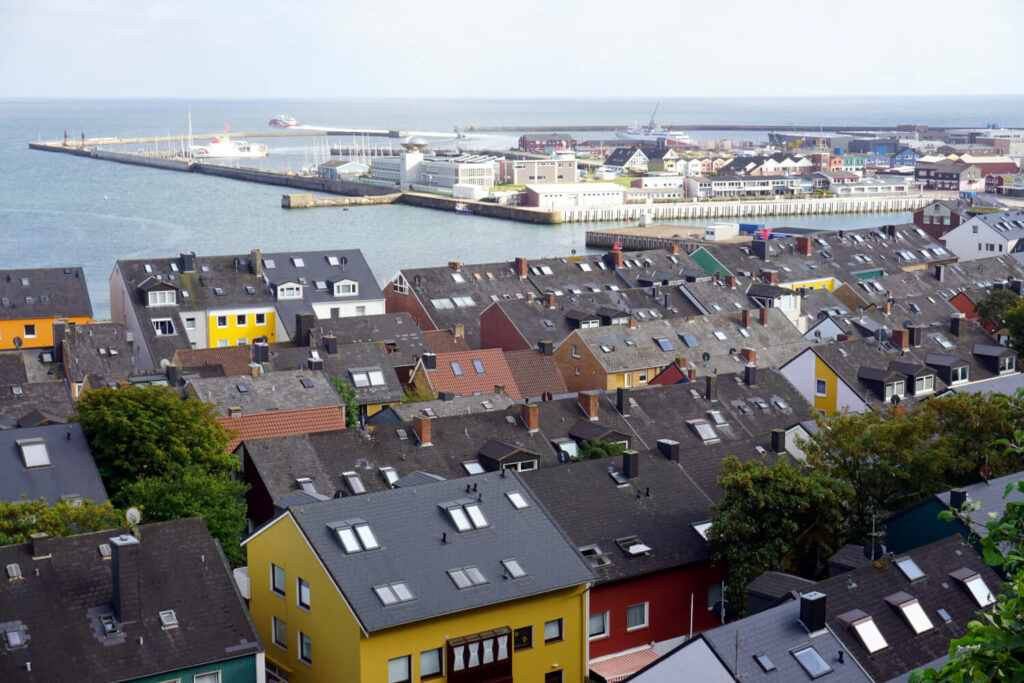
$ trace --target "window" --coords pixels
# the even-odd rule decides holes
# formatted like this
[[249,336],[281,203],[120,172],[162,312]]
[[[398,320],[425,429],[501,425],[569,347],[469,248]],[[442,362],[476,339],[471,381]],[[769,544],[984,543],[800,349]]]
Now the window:
[[341,296],[356,295],[358,292],[358,287],[357,283],[351,282],[341,282],[339,283],[335,283],[334,288],[334,294],[337,296]]
[[243,327],[247,326],[247,314],[237,314],[236,317],[236,327]]
[[441,676],[443,672],[442,648],[439,648],[426,651],[420,653],[420,679],[436,676]]
[[150,291],[148,294],[148,306],[174,305],[176,302],[175,290],[159,290],[157,291]]
[[176,334],[172,319],[155,319],[151,321],[155,332],[157,336],[166,336]]
[[654,340],[659,347],[663,351],[672,351],[674,348],[669,339],[665,337],[655,337]]
[[286,574],[283,568],[272,563],[271,566],[271,588],[273,592],[281,596],[286,595]]
[[255,313],[255,325],[261,326],[266,324],[266,313]]
[[811,678],[817,678],[826,674],[833,670],[813,647],[807,647],[792,652],[793,655]]
[[414,600],[413,595],[404,581],[388,584],[378,585],[373,589],[384,606],[389,606]]
[[907,579],[912,582],[916,581],[925,577],[925,574],[911,557],[904,557],[894,560],[894,562]]
[[38,438],[24,439],[17,440],[16,443],[21,453],[24,464],[27,469],[50,466],[51,463],[46,443],[43,439]]
[[451,361],[450,365],[453,373],[457,377],[463,377],[463,372],[460,363],[457,361]]
[[545,674],[544,683],[563,683],[563,670],[556,670],[558,671],[546,672]]
[[277,287],[277,296],[279,299],[292,298],[301,298],[302,295],[301,290],[301,286],[295,285],[282,285]]
[[560,641],[563,639],[563,620],[560,618],[545,622],[544,633],[544,637],[545,643]]
[[217,316],[216,320],[216,324],[218,328],[224,328],[228,327],[228,321],[227,316]]
[[704,444],[712,444],[717,443],[721,440],[710,423],[704,419],[688,420],[688,422],[693,430],[701,439]]
[[513,506],[518,510],[528,507],[528,504],[522,494],[516,490],[505,494]]
[[308,611],[310,608],[310,587],[309,582],[301,578],[297,578],[297,602],[298,606]]
[[237,338],[236,341],[236,345],[239,346],[247,345],[248,343],[248,338]]
[[588,635],[589,639],[597,639],[609,636],[608,627],[608,622],[609,612],[602,612],[590,615],[588,621]]
[[933,624],[916,598],[912,598],[893,606],[898,608],[907,622],[917,635],[925,632],[934,628]]
[[1007,356],[999,359],[999,372],[1001,373],[1012,372],[1015,368],[1015,357],[1011,356]]
[[217,671],[199,674],[195,674],[193,677],[193,683],[221,683],[221,671]]
[[272,619],[272,631],[274,644],[283,649],[287,650],[287,629],[286,622],[274,616]]
[[486,374],[484,368],[482,361],[478,359],[473,359],[472,362],[475,370],[478,375]]
[[820,379],[816,379],[816,395],[822,396],[826,395],[827,391],[827,381]]
[[364,371],[351,371],[350,374],[352,379],[352,383],[355,388],[364,388],[370,385],[368,373]]
[[468,567],[448,570],[449,576],[458,589],[460,590],[488,583],[489,582],[477,566],[472,566]]
[[765,654],[754,655],[755,659],[758,663],[764,672],[767,673],[776,669],[774,664],[769,657]]
[[889,646],[871,617],[867,616],[855,621],[851,626],[862,643],[869,653],[874,653]]
[[353,520],[352,523],[344,523],[333,526],[346,554],[351,554],[380,548],[379,543],[368,524],[360,520]]
[[406,683],[411,681],[411,656],[403,656],[388,661],[388,683]]
[[513,639],[513,650],[517,651],[530,648],[532,647],[532,626],[526,626],[514,630]]
[[904,393],[904,381],[900,380],[885,385],[885,399],[888,400],[895,396],[903,397]]
[[627,631],[630,631],[648,627],[648,616],[649,602],[639,603],[640,604],[631,605],[627,608],[626,623]]
[[502,560],[502,564],[505,570],[506,576],[513,579],[517,579],[527,575],[518,561],[514,559],[509,559],[507,560]]
[[934,376],[929,375],[927,376],[915,378],[915,395],[916,395],[933,391],[934,387]]
[[185,326],[187,330],[194,330],[196,327],[196,319],[193,317],[189,317],[185,319]]

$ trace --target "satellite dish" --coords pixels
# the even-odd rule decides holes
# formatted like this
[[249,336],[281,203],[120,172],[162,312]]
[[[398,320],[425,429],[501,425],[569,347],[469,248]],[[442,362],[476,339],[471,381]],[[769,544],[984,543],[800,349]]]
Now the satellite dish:
[[19,337],[16,336],[13,341],[14,345],[16,349],[20,349],[21,348],[23,344],[23,340]]
[[703,352],[702,355],[702,359],[705,363],[709,361],[711,357],[711,355],[707,352]]
[[820,339],[822,335],[821,330],[814,330],[814,337]]
[[165,369],[171,365],[171,363],[169,359],[164,358],[160,360],[160,368]]
[[138,524],[141,520],[141,514],[138,508],[132,507],[126,511],[126,519],[130,525],[134,526]]
[[891,397],[890,402],[893,406],[897,406],[900,402],[900,396],[895,394]]

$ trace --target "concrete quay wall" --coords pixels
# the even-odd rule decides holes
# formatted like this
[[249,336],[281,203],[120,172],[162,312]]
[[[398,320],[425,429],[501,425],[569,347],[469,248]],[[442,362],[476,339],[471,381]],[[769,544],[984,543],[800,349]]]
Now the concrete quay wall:
[[401,198],[402,203],[420,207],[440,210],[455,211],[457,204],[463,204],[476,215],[533,223],[546,224],[560,222],[559,218],[560,212],[540,209],[485,202],[467,201],[427,194],[405,192]]
[[282,195],[281,208],[292,209],[327,207],[343,207],[369,205],[390,204],[400,200],[401,193],[395,193],[373,196],[319,197],[311,193],[295,193]]

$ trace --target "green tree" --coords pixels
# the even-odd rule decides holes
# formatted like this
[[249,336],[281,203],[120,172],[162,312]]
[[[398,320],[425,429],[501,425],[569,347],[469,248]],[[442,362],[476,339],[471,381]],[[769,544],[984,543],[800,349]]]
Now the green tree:
[[330,381],[335,390],[343,400],[345,407],[345,415],[346,427],[351,428],[358,427],[359,423],[360,409],[356,394],[355,388],[344,379],[336,376],[331,376]]
[[1020,353],[1024,353],[1024,301],[1005,313],[1003,317],[1002,326],[1006,328],[1009,332],[1011,337],[1010,345]]
[[104,388],[86,393],[79,402],[77,420],[81,423],[101,475],[116,505],[121,502],[120,491],[140,476],[160,476],[174,468],[187,468],[194,465],[207,472],[231,472],[238,468],[237,458],[225,451],[231,435],[216,421],[212,408],[195,398],[181,399],[173,389],[158,386],[144,387],[135,386],[117,389]]
[[713,562],[727,562],[727,600],[742,612],[746,586],[764,571],[785,569],[794,563],[798,555],[807,555],[817,548],[828,555],[839,533],[843,519],[843,503],[854,495],[849,484],[820,469],[800,470],[784,460],[769,466],[756,459],[742,463],[732,455],[724,460],[718,482],[724,494],[718,505],[707,537],[714,549]]
[[989,320],[1000,326],[1004,325],[1005,318],[1007,313],[1021,304],[1021,298],[1011,290],[995,290],[990,293],[975,306],[975,310],[981,317]]
[[593,459],[597,459],[620,456],[626,449],[624,444],[603,440],[590,440],[583,442],[579,449],[580,459],[586,460]]
[[240,545],[246,526],[246,508],[243,497],[248,487],[244,484],[220,473],[209,473],[192,466],[171,475],[141,477],[126,487],[122,496],[126,503],[142,508],[144,522],[164,521],[195,516],[202,516],[212,536],[220,541],[230,561],[237,564],[245,563],[245,554]]
[[0,501],[0,545],[6,545],[27,542],[30,534],[40,532],[47,533],[51,538],[121,527],[127,524],[122,512],[116,509],[108,502],[96,504],[89,501],[82,501],[81,504],[61,501],[50,507],[44,499],[30,501],[14,502]]

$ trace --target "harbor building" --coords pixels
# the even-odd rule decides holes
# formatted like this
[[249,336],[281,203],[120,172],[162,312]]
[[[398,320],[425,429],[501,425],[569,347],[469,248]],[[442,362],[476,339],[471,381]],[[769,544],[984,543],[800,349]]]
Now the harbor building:
[[431,192],[452,193],[456,185],[471,185],[486,189],[495,185],[496,167],[501,158],[489,155],[461,154],[454,156],[439,156],[422,152],[427,143],[426,139],[414,137],[403,143],[403,152],[398,156],[372,157],[370,171],[371,179],[400,186],[402,190],[423,190]]
[[616,205],[623,204],[625,195],[623,186],[611,183],[573,183],[569,184],[546,185],[540,184],[528,184],[525,189],[525,198],[524,205],[528,206],[551,209],[556,209],[570,207],[590,207]]
[[91,323],[93,314],[83,270],[79,267],[7,270],[0,273],[0,350],[53,347],[52,325],[61,319],[75,325]]
[[500,174],[500,184],[526,185],[532,183],[575,183],[578,178],[577,162],[575,157],[567,158],[528,160],[503,160],[499,162]]

